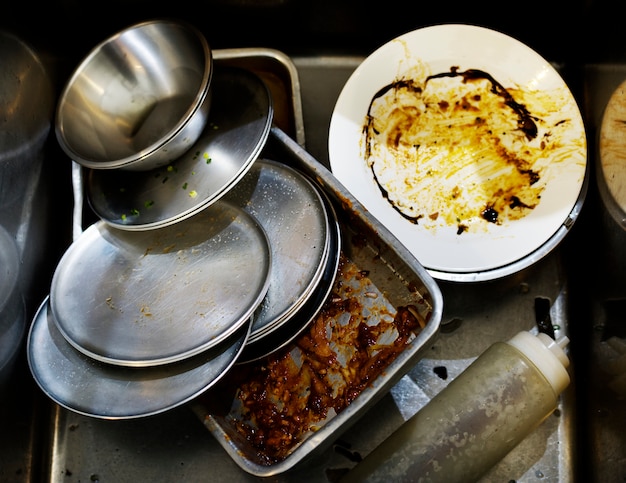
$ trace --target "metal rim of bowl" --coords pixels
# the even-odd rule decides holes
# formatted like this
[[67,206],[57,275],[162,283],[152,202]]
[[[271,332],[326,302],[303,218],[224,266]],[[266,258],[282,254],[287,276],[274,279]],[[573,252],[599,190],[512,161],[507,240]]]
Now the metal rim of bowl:
[[[111,169],[122,168],[134,164],[159,150],[165,145],[179,132],[185,127],[186,121],[192,118],[202,107],[210,94],[210,89],[213,73],[213,56],[211,48],[205,36],[195,26],[183,21],[154,19],[133,24],[115,33],[94,46],[73,71],[62,90],[57,106],[55,117],[55,133],[59,144],[65,153],[74,161],[88,168],[101,169]],[[194,101],[174,127],[161,139],[155,142],[135,155],[107,162],[85,158],[69,145],[65,134],[63,105],[76,80],[85,68],[102,49],[107,45],[132,31],[156,24],[165,24],[188,31],[198,40],[205,56],[205,64],[201,84],[198,90],[198,94]]]

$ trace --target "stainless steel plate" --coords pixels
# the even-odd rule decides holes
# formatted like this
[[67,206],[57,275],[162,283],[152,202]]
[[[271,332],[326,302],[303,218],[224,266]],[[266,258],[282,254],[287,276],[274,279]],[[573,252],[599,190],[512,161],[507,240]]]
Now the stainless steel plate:
[[119,230],[100,221],[91,226],[70,246],[61,259],[53,276],[50,293],[50,304],[58,329],[76,349],[97,360],[113,364],[140,367],[170,363],[195,355],[216,345],[232,334],[247,321],[262,301],[268,289],[271,254],[267,237],[254,218],[239,208],[224,202],[219,202],[183,222],[157,230],[134,232]]
[[312,322],[320,311],[331,292],[336,278],[341,254],[341,230],[332,206],[328,204],[329,214],[332,218],[330,233],[330,241],[327,260],[325,260],[323,274],[312,294],[298,308],[289,318],[287,322],[283,323],[277,329],[266,332],[253,341],[250,337],[237,361],[237,364],[257,361],[285,347],[303,332]]
[[266,159],[259,159],[244,178],[228,194],[224,199],[241,207],[256,218],[267,234],[272,252],[272,264],[268,291],[255,316],[250,341],[255,340],[258,336],[283,324],[309,298],[321,279],[328,258],[329,238],[329,217],[324,203],[318,190],[300,173],[284,164]]
[[101,363],[86,356],[72,347],[59,332],[50,309],[49,298],[45,298],[34,319],[27,339],[27,355],[30,369],[38,385],[49,397],[63,407],[84,415],[106,419],[125,419],[153,415],[178,406],[194,398],[217,382],[233,364],[244,345],[249,333],[250,323],[243,325],[230,337],[219,345],[194,357],[178,363],[148,368],[129,368]]
[[209,123],[198,141],[180,158],[169,166],[148,171],[134,172],[115,170],[87,170],[86,191],[89,204],[99,217],[113,226],[127,230],[147,230],[172,224],[195,214],[219,199],[243,177],[258,156],[266,142],[272,124],[273,114],[272,100],[268,89],[261,79],[249,71],[233,67],[216,66],[212,87],[212,101]]

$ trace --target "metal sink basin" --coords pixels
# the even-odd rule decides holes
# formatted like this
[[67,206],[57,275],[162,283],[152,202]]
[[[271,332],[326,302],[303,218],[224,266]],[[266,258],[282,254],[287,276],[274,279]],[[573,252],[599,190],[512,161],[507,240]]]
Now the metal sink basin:
[[[620,355],[609,342],[610,337],[626,338],[626,235],[606,214],[598,196],[592,174],[589,191],[581,216],[561,245],[548,256],[526,270],[493,282],[473,284],[439,283],[445,299],[441,334],[420,362],[362,419],[338,439],[331,449],[294,471],[272,478],[273,482],[292,481],[333,482],[438,392],[494,341],[507,339],[520,330],[536,330],[538,323],[549,323],[570,338],[572,384],[563,395],[558,410],[490,473],[484,481],[549,482],[589,482],[622,481],[626,472],[626,414],[620,394],[608,388],[613,376],[607,370],[608,364]],[[35,481],[201,481],[218,474],[223,481],[258,481],[235,464],[187,406],[153,417],[128,421],[104,421],[77,415],[52,403],[32,381],[25,359],[21,357],[7,392],[0,400],[0,415],[4,427],[0,434],[0,481],[28,482]],[[303,129],[295,129],[298,139],[319,162],[328,165],[327,140],[330,116],[339,92],[362,58],[357,56],[297,56],[292,58],[298,74]],[[613,89],[626,77],[626,67],[615,65],[591,65],[573,74],[587,123],[591,161],[594,157],[594,140],[603,108]],[[70,191],[69,174],[64,171],[58,179],[58,189]],[[71,228],[66,220],[62,224],[61,246],[70,236]],[[47,155],[58,164],[67,161],[52,147]],[[71,218],[72,204],[66,203],[59,208],[68,210],[65,219]],[[51,253],[52,267],[60,252]]]
[[598,142],[602,117],[611,95],[626,78],[626,66],[622,63],[599,63],[583,66],[584,93],[582,97],[591,155],[595,170],[583,216],[567,246],[568,276],[571,281],[570,325],[573,340],[577,341],[574,355],[577,367],[578,390],[577,397],[578,404],[577,421],[579,457],[584,463],[580,468],[581,481],[605,482],[623,480],[626,474],[626,412],[624,408],[625,393],[622,383],[624,370],[621,365],[626,339],[626,230],[610,213],[609,207],[601,194],[599,166]]

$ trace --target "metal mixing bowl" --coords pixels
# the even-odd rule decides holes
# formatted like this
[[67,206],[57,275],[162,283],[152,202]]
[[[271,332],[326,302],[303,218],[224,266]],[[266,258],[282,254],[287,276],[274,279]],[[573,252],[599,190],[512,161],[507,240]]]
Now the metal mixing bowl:
[[213,70],[212,52],[205,37],[195,27],[175,21],[156,20],[139,23],[123,30],[97,45],[75,70],[61,93],[56,114],[56,133],[60,146],[71,159],[84,166],[96,169],[108,169],[147,170],[168,164],[188,150],[199,137],[207,123],[210,106],[210,86]]

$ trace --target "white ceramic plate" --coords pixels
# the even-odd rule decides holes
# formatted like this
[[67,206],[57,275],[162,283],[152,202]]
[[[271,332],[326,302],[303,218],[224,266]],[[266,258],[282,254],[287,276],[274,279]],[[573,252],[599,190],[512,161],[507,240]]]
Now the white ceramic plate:
[[[357,199],[395,235],[435,277],[463,280],[463,274],[496,273],[504,266],[524,267],[519,261],[535,252],[572,221],[572,213],[582,193],[587,169],[587,146],[583,120],[576,102],[564,81],[554,67],[526,45],[504,34],[481,27],[451,24],[427,27],[402,35],[379,48],[363,61],[348,80],[339,96],[331,119],[329,135],[329,158],[333,173]],[[409,135],[411,128],[404,124],[402,129],[385,131],[401,135],[419,154],[422,172],[413,182],[412,207],[396,209],[384,195],[378,183],[392,192],[398,188],[393,183],[405,181],[406,170],[381,171],[382,161],[390,152],[381,149],[391,138],[366,130],[368,115],[373,113],[377,127],[387,129],[393,124],[392,107],[405,108],[410,105],[421,112],[420,128]],[[507,159],[516,156],[527,162],[539,181],[524,188],[529,208],[501,209],[496,223],[481,215],[495,198],[494,179],[519,180],[518,170],[515,177],[501,165],[489,165],[477,160],[484,153],[490,164],[502,144],[507,148]],[[455,97],[465,96],[474,124],[461,127],[451,123],[468,121],[451,107]],[[528,139],[517,121],[534,119],[537,135]],[[457,74],[470,71],[488,74],[495,83],[485,78],[463,83],[465,77]],[[498,140],[487,139],[482,126],[494,123],[492,132],[507,127]],[[422,87],[420,92],[399,89],[406,80],[408,85]],[[496,84],[503,88],[499,93],[490,92],[488,88]],[[373,160],[377,170],[375,175],[368,162]],[[367,145],[377,158],[367,155]],[[447,164],[432,162],[437,156]],[[427,76],[446,75],[426,81]],[[437,135],[428,137],[423,134],[429,131]],[[461,200],[465,210],[461,216]],[[474,122],[480,116],[482,124]]]

